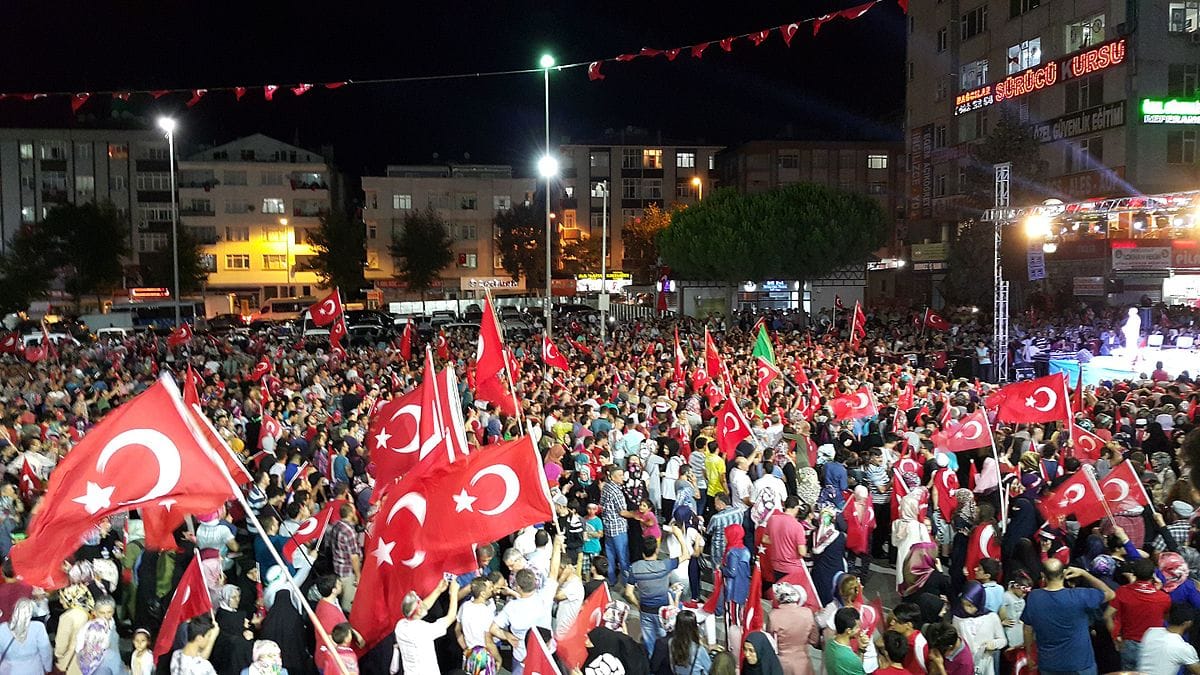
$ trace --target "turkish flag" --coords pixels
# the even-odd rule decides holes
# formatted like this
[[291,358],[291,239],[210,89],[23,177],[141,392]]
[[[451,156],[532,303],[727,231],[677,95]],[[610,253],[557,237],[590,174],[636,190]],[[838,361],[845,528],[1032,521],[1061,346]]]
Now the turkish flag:
[[857,419],[874,416],[879,412],[870,391],[863,385],[858,391],[845,394],[834,399],[830,403],[833,419],[838,420]]
[[571,338],[570,335],[566,335],[565,338],[570,346],[578,352],[586,356],[592,357],[593,353],[592,350],[582,343]]
[[431,475],[426,472],[411,472],[403,477],[394,490],[400,503],[411,504],[426,515],[420,528],[403,532],[416,551],[428,553],[446,553],[476,544],[495,541],[525,526],[550,521],[553,517],[547,482],[540,457],[529,435],[495,445],[486,452],[474,453],[450,465],[448,470]]
[[724,371],[724,366],[719,352],[707,328],[705,329],[705,365],[707,372],[710,377],[719,379]]
[[336,347],[340,346],[342,339],[344,339],[348,333],[347,327],[345,320],[344,315],[339,315],[335,321],[331,325],[329,331],[329,337],[331,344]]
[[914,397],[913,384],[910,380],[900,392],[897,401],[897,407],[902,411],[906,412],[914,407]]
[[444,330],[439,330],[439,332],[435,339],[435,343],[438,359],[445,361],[450,360],[451,354],[447,337]]
[[440,374],[436,372],[431,353],[427,349],[426,368],[422,389],[421,415],[419,421],[420,450],[415,465],[408,475],[418,474],[427,477],[466,457],[469,451],[465,435],[465,423],[462,416],[462,408],[455,371],[452,367],[444,369]]
[[938,497],[938,508],[947,523],[951,522],[957,503],[953,494],[960,486],[957,475],[954,471],[948,468],[939,468],[933,475],[933,485]]
[[1109,473],[1105,480],[1100,483],[1100,489],[1112,512],[1117,513],[1134,509],[1140,506],[1146,506],[1150,505],[1150,499],[1139,476],[1135,471],[1132,463],[1128,461],[1123,461]]
[[406,324],[401,338],[399,350],[402,358],[406,361],[411,360],[412,356],[413,327],[411,319]]
[[1097,461],[1100,457],[1100,451],[1107,444],[1103,439],[1072,422],[1071,429],[1071,440],[1075,457],[1081,461],[1091,463]]
[[485,296],[485,303],[476,353],[476,399],[497,404],[505,414],[512,416],[516,414],[517,406],[515,398],[511,392],[506,374],[506,359],[502,335],[489,296]]
[[760,391],[765,390],[767,386],[777,378],[781,377],[781,371],[773,364],[762,357],[757,357],[756,362],[757,380]]
[[843,304],[842,300],[838,294],[835,294],[835,308],[839,310],[844,310],[845,308],[844,304]]
[[674,365],[673,378],[674,382],[681,384],[684,382],[684,366],[685,358],[680,344],[678,332],[678,327],[674,328]]
[[951,326],[949,322],[938,314],[927,308],[924,315],[923,322],[924,326],[939,331],[948,331]]
[[169,334],[166,340],[168,347],[176,347],[187,344],[193,338],[193,333],[190,324],[183,322]]
[[24,356],[29,363],[38,363],[46,358],[47,352],[46,348],[41,345],[31,345],[24,348]]
[[1005,386],[988,398],[989,404],[994,396],[997,402],[997,417],[1000,421],[1018,423],[1037,423],[1070,420],[1071,414],[1065,376],[1060,373],[1031,380],[1014,383]]
[[0,353],[18,353],[20,350],[21,340],[19,335],[14,332],[10,332],[0,339]]
[[992,441],[991,431],[987,417],[981,408],[964,417],[955,428],[934,434],[933,441],[936,447],[943,448],[953,452],[958,452],[991,445]]
[[321,327],[325,326],[329,324],[342,314],[343,310],[339,289],[335,287],[331,293],[323,299],[313,304],[309,309],[312,320],[315,325]]
[[717,413],[718,422],[716,432],[718,446],[728,460],[732,460],[735,455],[737,445],[751,435],[749,423],[742,411],[736,404],[732,398],[727,398]]
[[300,523],[299,527],[284,545],[283,552],[283,558],[285,562],[290,562],[296,550],[301,546],[322,538],[331,523],[340,520],[340,507],[348,501],[339,499],[330,501],[321,511]]
[[[196,424],[201,434],[209,444],[217,451],[218,457],[228,470],[230,475],[238,485],[244,485],[253,481],[253,477],[246,468],[236,453],[219,433],[200,409],[198,405],[187,405],[186,407],[191,418]],[[177,525],[183,523],[182,514]]]
[[248,380],[256,382],[272,371],[272,364],[268,358],[265,355],[260,361],[255,364],[251,371]]
[[983,558],[993,558],[999,560],[1001,551],[997,529],[994,523],[984,523],[976,526],[972,532],[969,539],[967,555],[964,571],[966,578],[970,579],[974,578],[973,570]]
[[748,635],[752,632],[762,630],[765,625],[762,606],[762,579],[761,568],[760,564],[754,564],[750,584],[749,594],[746,602],[742,620],[743,635]]
[[153,651],[155,657],[159,658],[171,651],[179,626],[198,616],[212,612],[213,608],[199,563],[201,558],[195,555],[182,575],[160,627]]
[[612,600],[606,584],[601,584],[585,600],[573,623],[569,626],[562,638],[557,641],[558,653],[563,662],[571,669],[580,669],[586,660],[587,652],[586,642],[588,633],[593,629],[603,624],[603,614],[605,609]]
[[[26,540],[13,547],[12,560],[18,572],[29,583],[49,589],[60,587],[66,580],[60,564],[77,550],[85,534],[103,519],[138,508],[159,508],[190,513],[213,511],[233,496],[231,485],[218,464],[217,451],[204,439],[181,401],[177,387],[169,377],[163,377],[144,392],[105,416],[67,455],[53,472],[39,511],[33,517]],[[149,532],[146,544],[161,548],[161,540],[150,541]]]
[[263,414],[261,420],[259,437],[258,439],[259,447],[262,447],[262,441],[269,436],[277,441],[282,435],[282,426],[276,419],[267,414]]
[[524,672],[530,673],[530,675],[562,675],[549,651],[548,647],[542,637],[539,629],[535,626],[527,631],[526,657],[523,663]]
[[23,461],[20,474],[19,485],[21,495],[23,500],[27,503],[31,503],[36,496],[43,490],[43,482],[34,472],[27,459]]
[[424,394],[423,383],[409,393],[386,402],[371,416],[365,441],[368,445],[371,461],[376,465],[376,479],[378,483],[385,484],[400,477],[416,464],[420,447],[419,427],[422,413],[421,406]]
[[1038,507],[1048,522],[1057,526],[1059,520],[1073,513],[1082,528],[1106,516],[1104,496],[1092,475],[1085,470],[1079,470],[1051,493],[1038,501]]
[[705,390],[707,385],[710,381],[706,367],[701,366],[693,370],[692,373],[691,384],[693,391],[699,392]]
[[184,379],[182,396],[184,404],[190,409],[192,405],[199,406],[200,402],[197,383],[199,378],[189,363]]
[[566,358],[562,355],[549,337],[543,335],[542,340],[542,359],[545,364],[563,370],[569,370],[570,366]]

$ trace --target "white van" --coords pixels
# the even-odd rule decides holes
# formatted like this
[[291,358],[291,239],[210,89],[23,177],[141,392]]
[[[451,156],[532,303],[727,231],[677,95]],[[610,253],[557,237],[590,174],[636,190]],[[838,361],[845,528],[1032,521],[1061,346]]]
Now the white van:
[[276,322],[299,321],[304,313],[316,302],[316,298],[310,297],[303,298],[275,298],[265,301],[254,316],[254,320],[258,320]]

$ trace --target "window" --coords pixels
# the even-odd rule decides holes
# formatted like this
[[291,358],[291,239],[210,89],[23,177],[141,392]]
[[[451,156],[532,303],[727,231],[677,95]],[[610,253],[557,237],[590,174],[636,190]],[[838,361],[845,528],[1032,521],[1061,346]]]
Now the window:
[[629,178],[622,178],[622,199],[638,199],[638,183],[637,179]]
[[[693,198],[695,195],[695,190],[690,181],[691,180],[679,179],[676,184],[675,198]],[[593,214],[594,216],[598,214]]]
[[977,110],[974,115],[974,138],[982,138],[988,135],[989,131],[989,119],[986,110]]
[[622,149],[622,169],[636,169],[641,167],[642,157],[642,151],[638,149],[628,148]]
[[21,222],[24,224],[31,224],[35,222],[35,215],[36,215],[34,207],[31,206],[21,207]]
[[[378,251],[369,249],[366,253],[366,267],[370,270],[380,270],[380,257]],[[301,256],[297,256],[297,265],[299,268]]]
[[247,226],[227,226],[225,229],[225,240],[233,242],[247,242],[250,238],[250,228]]
[[289,241],[289,232],[286,226],[266,226],[264,229],[264,237],[267,242],[281,243],[285,243]]
[[1098,44],[1104,40],[1105,32],[1105,14],[1099,14],[1081,20],[1069,23],[1065,27],[1065,37],[1064,48],[1066,53],[1071,53]]
[[127,188],[126,176],[122,175],[110,175],[109,180],[109,189],[112,191],[125,191]]
[[458,254],[458,268],[474,269],[478,267],[478,254],[474,252],[470,252],[468,253],[462,253]]
[[211,199],[192,198],[188,204],[183,206],[181,210],[197,214],[213,214],[214,212]]
[[1197,134],[1196,130],[1169,131],[1167,138],[1167,163],[1172,164],[1194,164],[1196,160]]
[[1169,64],[1168,69],[1168,83],[1167,94],[1172,97],[1195,98],[1200,88],[1198,84],[1200,80],[1200,65],[1194,64]]
[[965,91],[981,87],[987,83],[988,60],[983,59],[964,64],[960,69],[960,90]]
[[246,171],[223,171],[222,185],[239,186],[243,186],[247,185],[247,175]]
[[946,51],[948,43],[948,29],[944,28],[941,28],[937,31],[936,38],[937,53],[941,53]]
[[626,225],[641,217],[641,209],[622,209],[621,211],[622,223]]
[[139,207],[139,214],[140,222],[144,223],[155,222],[166,222],[172,220],[173,213],[171,205],[144,205]]
[[942,101],[946,99],[948,92],[947,80],[943,77],[939,77],[936,81],[935,92],[935,101]]
[[662,179],[653,178],[642,179],[642,199],[662,199]]
[[86,162],[91,160],[92,152],[92,147],[90,143],[83,142],[75,143],[75,160],[78,162]]
[[170,191],[170,176],[169,172],[143,172],[136,174],[137,190]]
[[943,148],[948,146],[947,129],[946,125],[938,125],[935,127],[934,140],[934,148]]
[[22,188],[31,191],[36,189],[36,178],[31,172],[22,176],[20,181]]
[[263,262],[262,270],[275,271],[287,271],[287,254],[265,254],[262,256]]
[[429,196],[427,200],[428,208],[439,209],[450,209],[450,196],[447,194],[435,194]]
[[695,168],[696,152],[685,152],[681,151],[676,153],[676,168]]
[[75,188],[77,192],[95,192],[95,176],[90,176],[76,175]]
[[1168,31],[1173,32],[1196,32],[1200,15],[1200,1],[1194,0],[1189,0],[1185,2],[1171,2],[1168,7],[1169,24]]
[[888,156],[885,154],[869,154],[867,157],[867,169],[888,169]]
[[458,197],[459,206],[460,210],[477,210],[477,195],[473,193],[467,194],[459,194]]
[[123,143],[110,143],[107,150],[109,159],[120,160],[128,160],[128,145]]
[[575,196],[574,192],[576,187],[568,185],[563,187],[564,192],[566,199],[573,199]]
[[246,161],[256,161],[256,154],[254,149],[242,149],[240,152],[240,156],[241,160]]
[[960,23],[960,28],[961,40],[965,41],[982,33],[987,30],[987,5],[984,4],[967,12],[961,16]]
[[168,234],[164,232],[140,232],[138,240],[138,251],[141,253],[153,253],[164,249],[168,246],[169,242]]
[[372,191],[367,191],[365,194],[365,200],[367,208],[374,209],[378,209],[378,197],[376,192]]
[[1007,71],[1009,75],[1040,64],[1041,60],[1040,36],[1009,47],[1007,57]]
[[227,254],[224,256],[225,262],[225,269],[230,270],[248,270],[250,267],[250,258],[249,254]]
[[367,223],[366,227],[367,229],[367,238],[374,241],[378,236],[378,227],[377,223]]
[[408,210],[412,209],[412,195],[408,194],[393,194],[392,205],[392,209],[403,210]]
[[1103,88],[1104,78],[1103,74],[1097,74],[1090,76],[1068,81],[1064,87],[1065,95],[1065,112],[1070,113],[1096,106],[1102,105],[1104,97]]
[[267,171],[261,173],[260,180],[260,185],[266,185],[277,186],[283,184],[283,173],[278,171]]
[[224,203],[224,212],[228,214],[236,214],[247,213],[253,211],[253,205],[251,202],[244,200],[226,200]]
[[510,210],[512,206],[511,196],[507,195],[494,195],[493,200],[493,209],[496,211],[503,211]]
[[708,170],[712,171],[715,170],[715,155],[708,155]]
[[1016,17],[1040,6],[1040,0],[1010,0],[1010,13],[1011,17]]
[[167,146],[149,146],[144,149],[143,155],[146,159],[157,160],[169,160],[169,151]]
[[1103,138],[1098,136],[1082,139],[1075,144],[1067,143],[1065,150],[1064,173],[1071,173],[1091,170],[1098,166],[1103,164]]
[[34,153],[32,143],[19,143],[19,156],[21,160],[32,160]]
[[780,151],[778,157],[778,165],[780,169],[798,169],[800,164],[800,157],[798,151]]
[[887,185],[886,181],[873,181],[868,184],[868,193],[875,195],[882,195],[886,193],[887,189]]
[[646,149],[643,151],[642,162],[642,167],[645,169],[663,169],[662,158],[662,149]]
[[462,224],[458,226],[459,235],[459,239],[464,240],[478,240],[477,225],[472,223],[473,224]]
[[44,160],[64,160],[67,156],[67,146],[65,142],[59,141],[43,141],[40,146],[40,158]]
[[589,166],[593,169],[601,169],[604,171],[594,171],[591,173],[606,173],[610,166],[610,153],[606,151],[604,152],[591,152],[589,155]]
[[263,198],[262,214],[283,214],[286,212],[284,199],[278,198]]
[[943,197],[947,195],[947,178],[945,174],[940,174],[935,177],[934,184],[934,197]]
[[43,171],[41,175],[42,187],[44,190],[57,191],[66,191],[66,173],[62,171]]

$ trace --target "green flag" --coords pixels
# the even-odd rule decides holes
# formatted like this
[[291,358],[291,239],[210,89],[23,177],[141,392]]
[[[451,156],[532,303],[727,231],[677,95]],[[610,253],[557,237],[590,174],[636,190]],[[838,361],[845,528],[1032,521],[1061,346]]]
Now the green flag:
[[761,357],[772,365],[776,365],[775,353],[768,334],[764,325],[760,324],[758,334],[753,349],[752,356],[757,357]]

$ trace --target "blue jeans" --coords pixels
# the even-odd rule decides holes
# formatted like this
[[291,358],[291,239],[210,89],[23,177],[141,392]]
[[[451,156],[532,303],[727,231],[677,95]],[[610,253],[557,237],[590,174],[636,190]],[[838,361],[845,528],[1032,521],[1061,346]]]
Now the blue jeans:
[[619,534],[606,534],[604,538],[605,548],[605,554],[609,564],[608,580],[610,585],[616,585],[618,579],[622,578],[624,573],[629,567],[628,535],[626,531]]
[[639,619],[641,631],[642,643],[649,655],[653,655],[656,642],[658,638],[662,637],[666,634],[662,629],[657,610],[653,612],[639,611]]
[[1121,659],[1122,669],[1126,671],[1136,671],[1140,653],[1141,646],[1140,641],[1124,640],[1120,655]]

